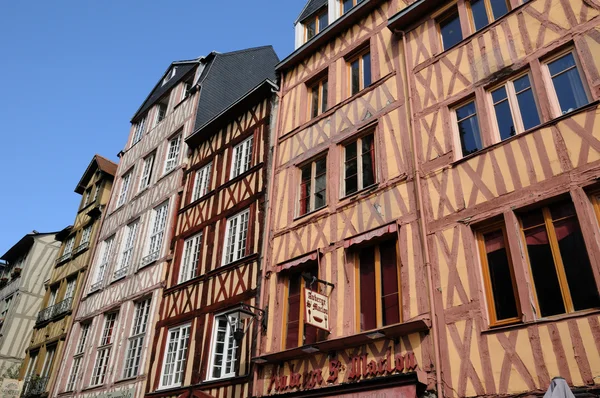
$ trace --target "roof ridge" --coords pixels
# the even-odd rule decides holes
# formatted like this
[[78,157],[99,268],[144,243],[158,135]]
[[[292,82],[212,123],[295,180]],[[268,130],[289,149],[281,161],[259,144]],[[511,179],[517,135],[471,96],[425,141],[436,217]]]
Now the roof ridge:
[[217,55],[223,56],[227,56],[234,55],[246,52],[256,51],[270,48],[274,50],[272,45],[263,45],[265,46],[260,46],[243,49],[224,53],[216,52],[217,51],[213,52]]

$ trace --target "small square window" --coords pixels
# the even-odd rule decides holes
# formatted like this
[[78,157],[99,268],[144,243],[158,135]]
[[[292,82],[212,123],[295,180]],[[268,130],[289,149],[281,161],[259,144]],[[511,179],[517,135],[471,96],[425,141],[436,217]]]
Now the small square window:
[[560,112],[558,115],[565,114],[588,104],[589,100],[587,92],[581,74],[581,70],[573,49],[567,53],[546,62],[547,70],[551,79],[554,96],[557,102],[556,106]]
[[327,78],[324,78],[313,84],[310,88],[310,109],[311,119],[326,111],[328,106],[327,104],[328,88],[328,83]]
[[439,29],[442,43],[443,51],[457,44],[463,39],[459,16],[458,10],[456,6],[453,7],[440,18],[436,21]]
[[454,109],[457,122],[458,134],[463,157],[483,149],[481,138],[475,101],[471,101]]
[[348,62],[350,71],[350,83],[351,95],[355,95],[360,91],[367,87],[371,84],[371,64],[370,51],[365,51]]

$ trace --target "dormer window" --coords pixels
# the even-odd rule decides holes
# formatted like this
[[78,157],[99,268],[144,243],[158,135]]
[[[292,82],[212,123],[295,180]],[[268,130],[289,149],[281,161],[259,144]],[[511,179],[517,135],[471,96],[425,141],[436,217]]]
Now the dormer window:
[[162,85],[165,85],[170,79],[174,77],[176,73],[177,67],[173,67],[167,74],[163,80]]
[[160,99],[157,105],[156,111],[155,118],[154,126],[158,125],[165,117],[167,113],[168,106],[170,97],[170,95],[166,95]]
[[305,20],[303,24],[305,27],[306,41],[312,40],[311,39],[328,26],[328,9],[324,7],[324,9]]

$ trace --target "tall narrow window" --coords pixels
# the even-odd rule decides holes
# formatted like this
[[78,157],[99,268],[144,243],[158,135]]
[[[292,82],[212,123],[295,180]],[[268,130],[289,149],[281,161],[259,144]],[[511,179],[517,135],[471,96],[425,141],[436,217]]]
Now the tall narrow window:
[[505,227],[501,224],[497,224],[479,232],[478,237],[480,253],[486,290],[486,294],[490,316],[490,322],[492,326],[496,326],[514,322],[520,320],[520,310],[518,304],[518,298],[513,268],[508,245]]
[[157,106],[155,122],[155,126],[159,124],[165,117],[167,112],[168,102],[164,103],[159,103]]
[[459,16],[458,10],[456,6],[454,6],[440,18],[436,21],[438,26],[441,38],[443,50],[445,50],[453,46],[458,43],[463,39]]
[[84,249],[88,247],[90,242],[93,225],[91,224],[90,224],[83,229],[81,237],[79,246],[78,246],[76,251],[79,251]]
[[191,87],[191,83],[187,82],[184,82],[182,85],[182,89],[180,101],[182,101],[189,95],[189,91]]
[[248,209],[228,219],[227,222],[225,237],[225,248],[223,260],[223,265],[225,265],[238,260],[245,256],[246,256],[246,247],[249,216],[250,214],[249,209]]
[[384,242],[372,247],[362,248],[357,252],[359,277],[359,297],[360,315],[359,322],[361,331],[369,330],[398,323],[401,321],[400,289],[398,265],[396,250],[397,242],[393,240]]
[[101,188],[102,184],[99,182],[100,183],[96,183],[94,189],[94,195],[92,201],[92,202],[96,202],[97,199],[99,195]]
[[[53,366],[56,348],[56,345],[45,348],[47,349],[46,350],[46,356],[45,356],[43,365],[42,370],[40,374],[42,384],[46,384],[48,380],[45,380],[49,375]],[[44,388],[45,390],[45,385]]]
[[81,207],[86,207],[90,202],[91,204],[91,188],[88,188],[84,193],[84,197],[83,206]]
[[326,157],[324,156],[308,163],[300,168],[301,180],[300,186],[299,209],[299,215],[303,215],[323,207],[326,205],[326,191],[327,187],[326,176]]
[[179,283],[182,283],[195,277],[197,273],[197,269],[199,260],[199,256],[202,238],[202,233],[198,234],[185,240],[183,249],[183,253],[179,276]]
[[305,272],[313,276],[318,278],[318,266],[314,264],[300,272],[290,273],[288,281],[287,294],[287,318],[285,326],[286,335],[285,336],[285,348],[288,349],[310,344],[316,343],[318,338],[317,328],[311,325],[304,324],[304,308],[302,307],[303,299],[303,290],[306,287],[317,292],[318,284],[307,285],[301,274]]
[[501,86],[492,90],[490,93],[492,99],[500,140],[503,140],[536,126],[540,124],[539,114],[534,97],[529,74],[526,74],[513,80],[507,82]]
[[139,373],[140,363],[142,354],[143,344],[148,322],[150,307],[150,299],[135,303],[135,311],[131,334],[128,341],[123,378],[131,378],[137,376]]
[[100,263],[97,270],[95,278],[95,282],[92,284],[91,289],[92,291],[96,290],[101,287],[104,276],[110,260],[112,253],[112,249],[114,238],[114,236],[107,239],[103,242],[101,255],[100,258]]
[[81,365],[86,346],[87,338],[90,327],[90,322],[85,324],[81,324],[81,328],[80,335],[74,356],[68,381],[66,387],[66,391],[73,391],[78,378]]
[[327,78],[325,78],[320,80],[311,86],[310,90],[311,102],[310,111],[312,119],[313,118],[326,111],[327,107],[328,83]]
[[181,135],[178,136],[170,140],[168,144],[167,155],[164,169],[164,173],[168,173],[176,167],[178,163],[180,148]]
[[158,259],[161,250],[164,233],[166,226],[168,211],[168,202],[165,202],[153,210],[152,221],[147,255],[142,260],[142,265],[146,265]]
[[117,313],[105,314],[104,321],[104,325],[99,345],[97,349],[97,353],[92,375],[91,384],[92,386],[100,385],[104,383],[110,357],[112,345],[114,340],[115,326],[117,317]]
[[165,351],[160,381],[160,388],[179,387],[182,383],[184,375],[190,329],[190,325],[188,324],[169,329],[168,336],[167,346]]
[[345,156],[344,163],[344,195],[349,195],[374,184],[375,182],[375,161],[374,138],[373,133],[362,137],[355,141],[348,144],[344,147],[344,152]]
[[117,279],[121,278],[125,276],[132,262],[134,248],[139,222],[135,221],[127,226],[124,236],[124,239],[121,245],[122,247],[122,251],[118,265],[117,269],[114,272],[113,278]]
[[581,310],[600,306],[600,299],[585,245],[573,204],[569,200],[531,211],[521,215],[521,221],[527,249],[528,257],[540,312],[543,317]]
[[131,171],[130,171],[122,177],[121,186],[120,192],[118,197],[116,207],[119,207],[123,205],[126,201],[130,183],[133,172]]
[[248,170],[251,166],[252,159],[253,141],[253,137],[251,136],[233,148],[232,163],[230,178],[232,179],[242,174]]
[[11,295],[4,300],[2,304],[2,310],[0,314],[0,319],[5,319],[5,318],[7,315],[10,308],[10,305],[12,301],[14,295]]
[[578,68],[578,63],[572,50],[556,59],[549,61],[546,65],[552,81],[554,90],[555,97],[560,108],[561,114],[565,114],[585,105],[589,103],[588,97]]
[[155,153],[152,153],[144,159],[142,173],[139,184],[138,192],[141,191],[149,186],[152,176],[153,169],[155,158]]
[[306,33],[306,41],[310,40],[320,32],[328,26],[328,11],[326,7],[325,9],[318,13],[310,17],[302,23],[305,27]]
[[211,353],[209,371],[209,379],[213,380],[218,379],[235,376],[235,368],[237,353],[237,343],[233,336],[231,324],[235,325],[239,320],[235,314],[215,316],[211,348]]
[[210,184],[210,180],[212,167],[212,162],[211,162],[196,171],[192,195],[192,202],[197,200],[208,193]]
[[65,245],[61,259],[65,259],[70,257],[73,251],[75,240],[75,236],[71,236],[67,241]]
[[482,149],[482,145],[476,108],[474,100],[455,109],[459,136],[463,157]]
[[132,145],[134,145],[138,142],[140,141],[143,136],[146,118],[144,116],[140,121],[136,123],[135,128],[134,137],[133,135]]
[[371,62],[370,53],[367,51],[357,56],[349,61],[350,74],[351,94],[353,95],[357,93],[367,87],[371,84]]
[[507,14],[510,9],[509,4],[506,0],[470,0],[470,13],[472,26],[475,31],[479,30],[486,26],[491,22]]
[[55,286],[51,287],[50,291],[50,295],[47,304],[47,308],[51,307],[56,304],[56,301],[58,293],[58,289],[59,287],[57,283]]
[[76,285],[77,283],[77,277],[72,277],[74,278],[70,278],[67,282],[66,290],[65,291],[64,300],[71,299],[74,297]]

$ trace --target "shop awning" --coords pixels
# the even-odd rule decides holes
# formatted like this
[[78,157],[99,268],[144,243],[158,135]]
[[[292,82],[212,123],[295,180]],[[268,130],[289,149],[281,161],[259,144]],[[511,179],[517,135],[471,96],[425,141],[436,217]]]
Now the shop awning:
[[309,253],[295,258],[279,264],[277,266],[276,272],[279,272],[293,268],[310,261],[314,261],[318,260],[319,250],[314,251]]
[[397,231],[397,223],[393,223],[353,237],[348,239],[344,241],[344,247],[349,249],[349,247],[381,237],[387,234],[396,233]]

